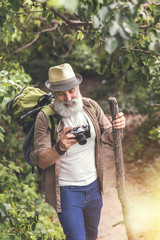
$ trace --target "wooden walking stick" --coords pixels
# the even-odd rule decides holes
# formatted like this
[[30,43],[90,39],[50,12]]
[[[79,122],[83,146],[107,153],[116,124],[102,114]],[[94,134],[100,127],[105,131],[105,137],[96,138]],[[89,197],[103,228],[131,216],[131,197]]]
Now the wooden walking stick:
[[[114,148],[115,163],[116,175],[116,181],[118,196],[121,203],[123,215],[123,223],[125,224],[127,236],[128,236],[128,240],[134,240],[133,234],[130,221],[130,217],[128,203],[126,194],[125,185],[124,169],[123,156],[121,140],[121,130],[112,128],[114,129],[113,130],[112,136],[113,134]],[[112,120],[116,120],[116,116],[119,112],[118,106],[116,98],[112,97],[111,96],[108,100],[109,104],[110,104],[110,108],[112,116]]]

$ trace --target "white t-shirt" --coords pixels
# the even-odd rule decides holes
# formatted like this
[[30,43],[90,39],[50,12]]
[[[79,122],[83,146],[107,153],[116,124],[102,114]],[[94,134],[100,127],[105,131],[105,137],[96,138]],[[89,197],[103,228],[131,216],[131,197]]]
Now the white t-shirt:
[[62,119],[63,122],[65,127],[71,126],[73,127],[85,125],[89,123],[90,127],[91,137],[87,139],[87,143],[83,145],[81,145],[78,143],[70,147],[67,151],[62,157],[60,176],[59,180],[60,186],[66,186],[70,185],[79,186],[83,186],[87,185],[91,183],[97,179],[97,173],[95,163],[95,140],[96,136],[95,132],[94,127],[90,119],[84,111],[80,111],[75,115],[71,117]]

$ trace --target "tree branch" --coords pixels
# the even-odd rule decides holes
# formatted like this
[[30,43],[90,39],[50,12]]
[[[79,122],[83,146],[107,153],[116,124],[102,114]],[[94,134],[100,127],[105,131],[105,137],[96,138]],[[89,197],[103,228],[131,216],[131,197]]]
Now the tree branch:
[[91,20],[90,22],[82,22],[78,20],[70,20],[66,17],[53,8],[50,10],[54,12],[53,13],[59,17],[70,26],[75,28],[81,31],[86,35],[88,32],[83,29],[80,27],[78,26],[88,26],[92,24]]
[[30,11],[20,12],[12,11],[10,12],[17,15],[21,14],[26,15],[28,13],[38,13],[36,12],[40,13],[38,12],[44,12],[41,10],[39,11]]
[[[130,48],[131,51],[142,53],[146,54],[150,54],[151,56],[151,54],[156,56],[159,57],[160,55],[152,52],[140,49],[138,49]],[[121,47],[120,50],[125,51],[126,51],[126,48],[125,47]]]
[[[34,17],[34,19],[44,22],[47,22],[47,18],[38,17]],[[57,23],[58,24],[60,23],[55,19],[54,19],[50,22],[55,24]],[[68,25],[63,21],[62,21],[64,25],[65,24]]]
[[57,57],[62,59],[67,57],[71,50],[74,43],[76,39],[74,38],[70,45],[68,50],[65,55],[62,56],[58,55],[55,51],[54,53],[55,57],[56,55]]
[[7,56],[1,60],[0,61],[1,62],[7,60],[7,59],[15,54],[16,54],[21,51],[29,47],[37,41],[41,34],[46,32],[53,31],[57,28],[58,24],[59,23],[55,24],[55,26],[51,28],[45,29],[44,29],[36,34],[36,37],[30,42],[24,46],[20,48],[19,48]]
[[58,24],[57,23],[54,27],[46,29],[41,30],[43,31],[38,32],[36,36],[31,42],[20,48],[15,51],[14,53],[17,53],[22,50],[27,48],[37,41],[38,37],[39,39],[40,34],[51,31],[53,31],[57,28]]
[[146,29],[154,27],[155,28],[159,30],[160,28],[156,27],[158,26],[153,26],[152,24],[150,25],[142,25],[137,28],[142,29]]

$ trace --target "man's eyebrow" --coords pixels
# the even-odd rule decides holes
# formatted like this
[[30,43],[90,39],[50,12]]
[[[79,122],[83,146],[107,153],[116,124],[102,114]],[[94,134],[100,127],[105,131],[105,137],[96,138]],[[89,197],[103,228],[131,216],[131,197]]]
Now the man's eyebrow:
[[62,93],[66,91],[64,91],[56,91],[56,93]]

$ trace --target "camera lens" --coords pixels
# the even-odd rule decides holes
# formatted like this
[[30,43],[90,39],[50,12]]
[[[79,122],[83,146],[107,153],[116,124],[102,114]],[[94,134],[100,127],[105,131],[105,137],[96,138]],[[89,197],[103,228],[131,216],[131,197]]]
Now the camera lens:
[[87,140],[85,135],[83,134],[85,133],[78,133],[76,137],[77,140],[80,145],[82,145],[86,144]]

